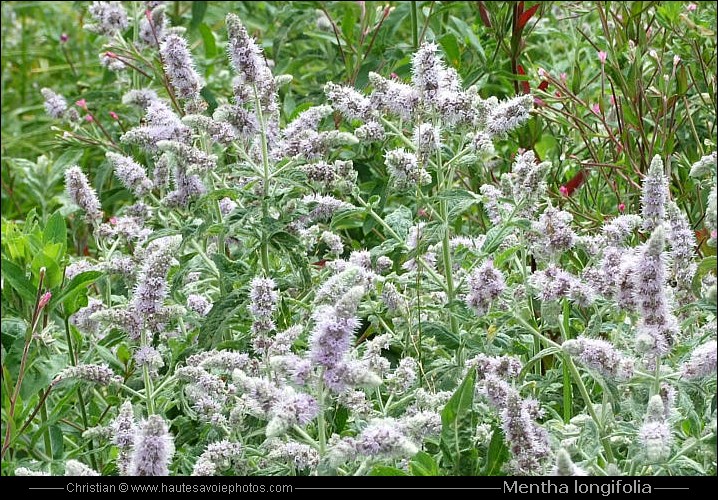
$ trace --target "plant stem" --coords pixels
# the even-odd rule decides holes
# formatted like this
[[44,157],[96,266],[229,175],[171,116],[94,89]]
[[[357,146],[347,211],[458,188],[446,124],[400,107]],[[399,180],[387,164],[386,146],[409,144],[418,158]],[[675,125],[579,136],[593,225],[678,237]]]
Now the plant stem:
[[604,426],[596,413],[592,402],[584,383],[573,361],[568,354],[564,354],[563,359],[565,366],[567,366],[584,400],[588,413],[594,421],[599,431],[601,442],[604,448],[608,462],[614,462],[612,450],[608,441],[608,437],[604,435]]
[[24,345],[17,379],[12,393],[10,397],[10,407],[8,411],[6,426],[6,432],[4,438],[2,450],[0,453],[0,458],[4,458],[5,453],[9,449],[11,437],[11,431],[14,424],[14,414],[17,401],[24,377],[29,352],[32,341],[40,316],[41,311],[40,304],[46,270],[43,266],[39,272],[38,286],[31,321],[26,331]]
[[[450,247],[450,236],[447,200],[442,197],[439,202],[439,213],[443,227],[442,252],[444,271],[446,281],[447,297],[449,308],[449,317],[451,330],[453,334],[459,336],[459,346],[456,353],[457,366],[463,366],[463,340],[459,335],[459,328],[457,319],[455,315],[451,313],[451,308],[455,298],[455,290],[453,276],[453,266]],[[452,176],[445,177],[441,151],[440,148],[437,154],[437,188],[440,193],[448,189],[453,181]]]
[[[47,424],[48,419],[47,408],[43,403],[40,408],[40,412],[42,425],[46,427],[44,433],[44,442],[45,452],[49,457],[54,457],[54,455],[50,433],[50,428]],[[44,403],[44,398],[41,397]]]
[[261,258],[262,266],[265,276],[269,276],[270,269],[269,262],[269,257],[268,234],[264,225],[266,220],[269,216],[268,206],[269,188],[270,173],[267,138],[266,131],[266,125],[263,114],[261,104],[257,91],[256,86],[253,86],[255,99],[255,106],[260,125],[262,153],[263,173],[262,180],[263,184],[262,213],[263,220],[262,225]]
[[[155,413],[154,398],[154,392],[151,378],[150,377],[148,364],[144,364],[142,368],[145,393],[145,398],[148,416]],[[142,347],[144,347],[148,345],[147,333],[145,328],[142,329],[140,342]]]
[[322,369],[319,374],[318,389],[318,396],[319,412],[317,418],[317,422],[319,438],[319,449],[320,457],[323,457],[325,453],[327,441],[326,436],[326,425],[324,412],[325,412],[324,382],[323,378],[324,370]]
[[417,2],[415,1],[411,1],[411,18],[412,38],[413,48],[415,52],[419,46],[418,21]]
[[[69,324],[69,316],[65,316],[64,323],[66,339],[70,361],[73,366],[77,366],[77,356],[74,350]],[[89,425],[81,385],[78,385],[77,390],[78,400],[84,429],[89,428]],[[87,443],[91,464],[94,469],[97,469],[96,459],[94,455],[94,449],[93,442],[90,438]]]

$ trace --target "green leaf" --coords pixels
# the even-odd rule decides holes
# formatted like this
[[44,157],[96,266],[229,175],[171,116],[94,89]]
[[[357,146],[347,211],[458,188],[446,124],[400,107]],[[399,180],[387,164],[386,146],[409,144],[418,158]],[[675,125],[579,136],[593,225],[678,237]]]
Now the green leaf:
[[354,33],[356,21],[356,17],[352,4],[346,10],[341,22],[341,29],[345,39],[350,45],[353,45]]
[[36,290],[26,276],[23,269],[11,262],[5,259],[1,259],[2,275],[10,284],[15,291],[24,299],[30,302],[34,303],[36,296]]
[[346,407],[339,405],[334,413],[333,423],[334,427],[334,433],[340,434],[346,428],[346,424],[348,420],[349,415],[349,411]]
[[231,322],[234,318],[237,311],[244,302],[246,297],[246,291],[235,290],[214,304],[212,308],[205,318],[199,332],[198,343],[201,347],[209,347],[213,344],[215,344],[221,339],[224,332],[227,331]]
[[213,32],[209,26],[205,23],[201,23],[198,28],[203,41],[204,46],[205,50],[205,57],[208,59],[212,59],[216,57],[218,52],[215,37]]
[[451,19],[456,26],[459,32],[465,36],[468,40],[470,44],[476,51],[478,55],[481,62],[484,63],[486,62],[486,57],[484,49],[481,44],[478,38],[469,25],[465,22],[457,17],[451,16]]
[[208,105],[208,112],[212,114],[217,107],[219,103],[218,103],[214,94],[208,87],[203,87],[199,94],[204,98]]
[[50,427],[50,441],[52,446],[53,458],[60,461],[64,456],[64,442],[62,430],[59,425],[54,425]]
[[502,466],[509,458],[509,451],[505,443],[503,434],[500,428],[494,427],[488,449],[486,464],[482,475],[487,476],[494,476],[501,475],[501,470]]
[[1,323],[0,330],[2,334],[0,338],[2,345],[6,352],[8,352],[13,344],[14,341],[19,338],[24,339],[28,327],[27,323],[24,319],[13,317],[8,318],[3,318]]
[[[76,295],[84,291],[85,293],[87,287],[104,274],[99,271],[87,271],[78,274],[56,295],[52,297],[50,304],[50,308],[62,303],[67,306],[71,300],[76,298]],[[67,315],[71,313],[66,310]]]
[[192,16],[190,24],[190,29],[192,30],[198,28],[202,22],[205,16],[208,6],[208,2],[204,1],[192,1]]
[[409,465],[412,475],[417,476],[440,476],[437,464],[433,457],[424,451],[419,451],[412,459]]
[[438,323],[422,323],[422,332],[435,338],[437,342],[452,351],[458,348],[460,344],[459,337],[444,326]]
[[407,476],[406,472],[398,468],[380,465],[375,465],[369,475],[372,476]]
[[403,237],[407,235],[409,229],[413,224],[413,215],[411,210],[407,207],[402,205],[398,207],[393,211],[387,215],[386,215],[384,219],[388,226],[397,233],[398,236]]
[[444,455],[453,466],[455,473],[463,475],[475,475],[477,452],[473,442],[473,433],[475,426],[472,409],[475,389],[476,370],[472,369],[447,403],[441,413],[442,427],[440,446]]
[[459,48],[456,37],[452,33],[448,33],[440,38],[439,41],[447,57],[448,62],[455,67],[459,66],[460,61],[460,57]]
[[64,246],[67,244],[67,236],[65,219],[58,210],[49,218],[43,233],[43,243],[58,243]]
[[493,227],[486,233],[486,237],[481,249],[482,253],[487,254],[492,254],[501,244],[508,235],[511,229],[510,225],[503,225],[501,226]]
[[44,267],[46,269],[43,287],[48,288],[54,288],[60,285],[62,281],[62,271],[59,266],[58,262],[62,259],[64,251],[64,245],[56,243],[50,243],[45,245],[41,252],[36,254],[31,263],[31,268],[33,272],[34,282],[37,283],[39,279],[40,269]]
[[715,272],[717,267],[717,257],[713,255],[704,258],[698,265],[696,272],[693,278],[692,285],[693,292],[696,296],[700,296],[701,292],[701,285],[703,277],[712,271]]

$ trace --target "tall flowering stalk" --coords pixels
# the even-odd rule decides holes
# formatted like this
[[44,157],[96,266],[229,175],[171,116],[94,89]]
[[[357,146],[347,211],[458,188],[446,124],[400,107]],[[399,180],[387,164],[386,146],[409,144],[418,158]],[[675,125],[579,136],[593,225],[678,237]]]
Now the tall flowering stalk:
[[643,181],[641,198],[642,216],[643,222],[642,229],[647,232],[653,231],[659,225],[663,222],[665,215],[665,206],[668,194],[668,180],[664,173],[664,165],[660,156],[656,155],[651,162],[649,169],[646,176]]
[[637,349],[645,354],[649,365],[654,366],[660,357],[668,353],[674,343],[679,331],[678,322],[671,309],[666,293],[666,268],[664,250],[666,239],[662,224],[653,231],[648,242],[644,244],[635,264],[634,279],[637,308],[641,318],[638,326],[636,339]]
[[130,471],[131,476],[169,476],[169,470],[168,466],[175,452],[173,439],[163,418],[157,415],[150,415],[139,427],[139,432],[135,440]]
[[101,209],[101,205],[96,192],[91,186],[86,176],[78,166],[72,166],[65,171],[65,184],[67,193],[72,201],[84,211],[86,220],[94,224],[99,223],[103,216]]

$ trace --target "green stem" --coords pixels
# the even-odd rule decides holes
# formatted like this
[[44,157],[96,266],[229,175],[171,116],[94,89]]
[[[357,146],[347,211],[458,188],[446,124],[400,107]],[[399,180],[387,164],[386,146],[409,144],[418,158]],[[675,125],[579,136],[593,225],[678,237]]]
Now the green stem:
[[[154,399],[153,397],[154,393],[152,381],[150,377],[148,364],[144,364],[142,368],[143,378],[145,393],[145,399],[148,415],[151,415],[155,413]],[[148,346],[148,342],[146,329],[144,327],[141,334],[140,343],[142,347]]]
[[320,449],[319,443],[310,436],[305,430],[298,426],[299,425],[294,424],[292,428],[306,441],[309,445],[318,450]]
[[369,214],[391,237],[400,242],[403,240],[373,209],[368,203],[364,201],[358,193],[355,196],[355,197],[361,206],[367,210]]
[[319,436],[319,448],[320,458],[324,456],[326,449],[327,440],[326,435],[325,408],[324,382],[323,380],[324,370],[320,370],[318,385],[318,397],[319,411],[317,419],[318,432]]
[[[563,395],[564,423],[568,423],[572,417],[572,409],[573,403],[571,378],[569,370],[566,364],[564,363],[562,368],[563,372]],[[570,326],[569,321],[570,306],[567,300],[563,298],[563,313],[559,323],[563,342],[569,339]]]
[[166,386],[176,380],[174,375],[168,377],[163,381],[156,387],[154,389],[153,398],[155,398]]
[[45,451],[50,457],[54,457],[54,455],[50,433],[50,428],[47,423],[48,419],[47,409],[45,404],[42,404],[40,411],[42,426],[45,427],[44,438],[44,443]]
[[564,354],[563,358],[565,366],[567,366],[578,388],[581,395],[585,402],[588,413],[594,421],[600,434],[601,442],[606,453],[607,462],[614,462],[612,450],[608,441],[608,437],[604,435],[604,428],[603,424],[596,413],[589,394],[577,369],[573,361],[568,354]]
[[[65,316],[64,321],[66,339],[70,361],[73,366],[77,366],[77,356],[74,350],[69,324],[69,316]],[[85,405],[84,398],[82,394],[82,386],[78,385],[77,390],[78,402],[84,429],[90,428]],[[92,467],[97,471],[97,463],[95,458],[93,441],[91,439],[87,441],[87,446],[89,451],[89,455]]]
[[141,399],[145,399],[145,395],[123,384],[123,385],[120,386],[122,390],[132,395]]
[[[449,317],[451,330],[453,334],[459,336],[459,346],[456,353],[457,366],[463,366],[463,360],[462,356],[463,348],[463,340],[459,334],[459,328],[456,316],[452,314],[450,309],[455,299],[455,289],[453,277],[453,266],[450,247],[450,236],[447,200],[442,197],[439,202],[439,213],[443,227],[442,250],[442,254],[444,270],[446,281],[447,296],[449,307]],[[445,178],[441,152],[440,149],[437,154],[437,187],[439,192],[447,190],[450,186],[453,180],[450,175]]]
[[412,36],[412,40],[414,51],[418,49],[419,45],[418,26],[418,22],[417,1],[411,1],[411,20]]
[[255,101],[255,106],[260,124],[263,171],[262,179],[263,183],[262,213],[263,219],[262,224],[261,261],[265,276],[269,276],[270,269],[269,262],[269,254],[268,235],[264,224],[269,215],[268,205],[270,170],[269,163],[268,146],[266,132],[266,126],[259,97],[255,85],[254,89]]

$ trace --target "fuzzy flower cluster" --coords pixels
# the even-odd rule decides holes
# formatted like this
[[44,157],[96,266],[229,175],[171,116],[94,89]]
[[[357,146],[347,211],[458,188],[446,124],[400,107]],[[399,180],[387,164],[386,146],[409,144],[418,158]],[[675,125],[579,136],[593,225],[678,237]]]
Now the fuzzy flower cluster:
[[169,465],[175,452],[174,441],[163,418],[158,415],[150,415],[147,419],[139,424],[138,433],[135,439],[130,466],[130,476],[169,476]]
[[89,31],[108,36],[113,36],[121,33],[127,29],[129,25],[127,14],[120,1],[112,1],[108,2],[98,1],[93,1],[88,11],[94,20],[90,23],[83,26]]
[[169,78],[176,96],[182,99],[193,99],[198,97],[203,85],[202,80],[194,68],[194,63],[186,41],[183,37],[176,34],[169,34],[163,41],[160,47],[160,52],[165,68],[166,73]]
[[712,339],[698,346],[691,354],[690,358],[682,365],[681,370],[684,378],[691,379],[703,379],[716,374],[718,356],[717,354],[718,344],[716,340]]
[[592,304],[595,299],[595,291],[591,286],[585,283],[579,278],[552,263],[544,269],[534,272],[529,278],[529,284],[532,289],[536,291],[536,296],[541,300],[545,302],[557,300],[561,298],[567,298],[576,304],[582,307],[586,307]]
[[569,213],[558,209],[554,207],[549,203],[549,205],[540,216],[538,221],[532,223],[532,229],[537,237],[533,247],[534,255],[541,255],[550,258],[559,256],[564,252],[570,250],[575,244],[577,240],[577,236],[571,226],[574,217]]
[[673,439],[670,427],[665,416],[665,408],[663,400],[660,395],[654,395],[649,401],[644,422],[638,432],[638,440],[642,447],[647,463],[655,463],[664,461],[670,457],[671,450]]
[[219,471],[225,470],[236,464],[242,453],[242,447],[240,443],[233,442],[226,440],[222,440],[208,445],[204,452],[200,455],[195,464],[192,472],[192,476],[214,476]]
[[149,193],[153,188],[153,183],[147,175],[146,169],[135,161],[130,157],[112,152],[107,152],[106,155],[108,161],[114,171],[116,176],[124,186],[138,197],[141,197]]
[[389,174],[395,186],[399,188],[403,188],[413,186],[421,186],[431,183],[431,177],[425,169],[419,167],[418,160],[416,156],[402,148],[387,151],[385,157],[385,163]]
[[137,435],[137,428],[131,402],[128,400],[121,405],[118,415],[113,422],[111,426],[112,432],[112,443],[118,448],[118,454],[116,459],[116,463],[119,473],[124,476],[130,475],[132,462],[132,453]]
[[473,309],[478,316],[486,314],[492,302],[499,298],[501,294],[506,288],[504,276],[499,270],[494,267],[493,262],[489,260],[485,262],[468,276],[467,281],[469,292],[465,297],[465,301],[468,306]]
[[315,470],[319,464],[320,460],[319,452],[314,448],[308,445],[294,441],[280,442],[282,441],[275,441],[269,445],[270,450],[267,456],[271,460],[287,463],[291,465],[298,470]]
[[46,113],[52,118],[57,119],[67,119],[70,121],[76,121],[80,118],[77,112],[74,108],[68,108],[67,100],[61,95],[48,88],[41,88],[41,94],[44,100],[44,105]]
[[344,359],[350,347],[353,335],[359,325],[359,321],[355,314],[365,291],[363,286],[354,286],[348,290],[336,301],[335,305],[321,305],[315,311],[313,317],[315,325],[310,338],[310,359],[325,368],[324,377],[325,381],[329,387],[335,390],[340,390],[344,388],[342,377],[345,373],[346,367]]
[[509,467],[515,475],[535,475],[541,473],[544,459],[550,455],[550,445],[547,431],[535,421],[543,416],[543,412],[538,401],[533,399],[522,399],[518,391],[507,381],[517,378],[522,368],[521,363],[515,358],[505,356],[494,358],[483,355],[479,355],[466,363],[477,371],[477,385],[489,402],[499,413],[505,438],[512,456]]
[[595,370],[605,376],[617,380],[628,380],[633,376],[634,366],[634,361],[621,355],[610,342],[600,339],[593,339],[581,336],[577,338],[565,341],[562,346],[563,350],[570,355],[578,360],[584,365]]
[[665,215],[665,207],[668,194],[668,179],[664,173],[664,165],[660,156],[656,155],[651,162],[649,169],[646,176],[643,181],[641,199],[643,225],[642,229],[647,232],[653,231],[659,225],[663,222]]
[[587,476],[586,471],[579,467],[573,462],[569,453],[567,450],[562,448],[559,451],[556,456],[556,462],[555,466],[551,471],[549,475],[552,476]]
[[440,119],[443,129],[462,127],[471,129],[472,143],[477,151],[493,154],[493,137],[502,137],[527,121],[533,106],[533,96],[525,95],[499,102],[496,98],[481,99],[475,86],[464,89],[458,73],[443,62],[438,46],[432,42],[424,42],[412,58],[412,84],[384,78],[376,73],[368,74],[372,90],[367,97],[351,88],[330,83],[325,86],[325,93],[333,108],[347,120],[362,123],[353,131],[356,137],[369,143],[384,140],[386,133],[382,120],[383,115],[391,115],[415,122],[410,151],[399,149],[388,151],[385,156],[387,168],[394,183],[400,190],[408,186],[425,185],[432,181],[424,166],[441,146],[441,129],[425,120],[426,115]]
[[62,381],[73,379],[96,384],[106,386],[112,383],[122,383],[122,378],[118,376],[106,365],[84,364],[83,365],[71,366],[62,370],[53,380],[52,384],[55,385]]
[[86,176],[78,166],[72,166],[65,171],[65,181],[66,191],[70,199],[85,212],[85,216],[88,222],[95,223],[101,221],[103,214],[101,209],[101,205],[96,192],[91,186]]
[[339,438],[335,435],[330,443],[329,460],[335,466],[354,460],[359,457],[376,460],[402,458],[410,458],[419,451],[417,446],[407,435],[405,425],[399,420],[392,418],[379,418],[371,421],[361,432],[358,436]]
[[551,454],[548,434],[544,428],[537,424],[535,420],[543,416],[543,412],[538,401],[533,399],[522,399],[519,393],[496,375],[489,375],[484,382],[484,389],[490,401],[499,411],[503,431],[512,456],[509,467],[512,472],[518,475],[534,475],[541,472],[543,468],[542,461]]
[[636,346],[638,351],[644,353],[647,358],[647,362],[651,364],[659,357],[667,354],[675,342],[679,331],[679,327],[677,319],[672,312],[666,292],[666,267],[664,249],[666,241],[664,230],[662,224],[654,230],[649,240],[641,248],[635,264],[634,284],[637,309],[641,317],[637,329]]
[[519,208],[519,214],[533,218],[540,200],[546,192],[547,188],[545,177],[552,164],[548,162],[537,163],[534,151],[527,151],[516,155],[511,172],[503,174],[500,179],[500,189],[489,185],[482,186],[480,191],[486,199],[484,207],[492,221],[499,222],[503,220],[507,205],[501,201],[501,197],[510,200]]
[[275,326],[272,317],[274,311],[277,305],[278,295],[275,282],[270,278],[255,277],[252,281],[250,289],[250,304],[249,309],[254,321],[253,320],[252,330],[255,335],[264,335],[275,329]]

